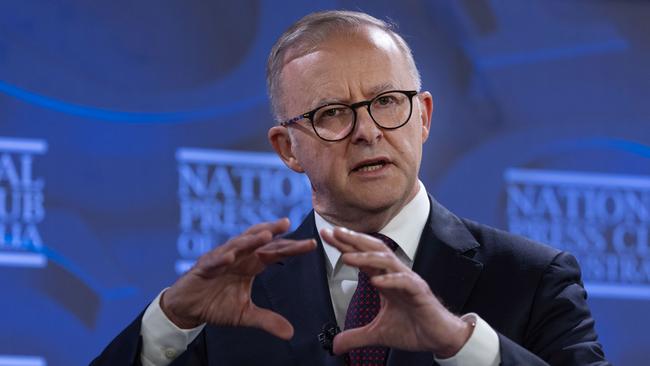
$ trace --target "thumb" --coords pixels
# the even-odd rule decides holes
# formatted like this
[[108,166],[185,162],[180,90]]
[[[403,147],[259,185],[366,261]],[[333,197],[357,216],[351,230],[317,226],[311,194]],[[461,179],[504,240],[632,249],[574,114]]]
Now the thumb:
[[346,353],[353,349],[371,345],[376,345],[368,326],[367,325],[362,327],[346,330],[338,334],[334,337],[333,348],[333,352],[338,355]]
[[271,334],[284,340],[288,340],[292,338],[294,331],[293,327],[288,320],[279,314],[269,310],[252,305],[252,307],[246,317],[247,319],[242,321],[243,325],[261,329]]

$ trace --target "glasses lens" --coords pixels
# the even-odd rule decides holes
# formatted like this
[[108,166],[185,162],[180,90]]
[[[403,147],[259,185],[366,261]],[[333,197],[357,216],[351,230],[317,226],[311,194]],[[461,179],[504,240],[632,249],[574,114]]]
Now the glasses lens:
[[320,137],[327,140],[336,140],[344,138],[348,134],[354,123],[354,112],[349,106],[338,104],[334,104],[323,107],[314,114],[313,121],[314,128]]
[[387,93],[381,94],[372,100],[370,107],[370,112],[376,123],[385,128],[395,128],[399,127],[407,122],[411,113],[411,98],[405,94],[400,92],[391,92]]

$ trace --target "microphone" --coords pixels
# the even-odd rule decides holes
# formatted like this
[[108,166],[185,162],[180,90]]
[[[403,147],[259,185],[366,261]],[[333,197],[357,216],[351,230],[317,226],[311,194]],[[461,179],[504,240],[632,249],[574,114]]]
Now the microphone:
[[336,335],[341,332],[340,328],[334,323],[329,322],[324,324],[323,325],[321,331],[318,335],[318,339],[323,349],[327,350],[330,355],[334,355],[333,350],[333,340]]

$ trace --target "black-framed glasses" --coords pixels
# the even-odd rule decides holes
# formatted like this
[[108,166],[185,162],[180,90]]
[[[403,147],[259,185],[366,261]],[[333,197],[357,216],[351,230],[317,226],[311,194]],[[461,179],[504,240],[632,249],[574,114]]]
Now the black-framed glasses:
[[419,93],[414,90],[392,90],[383,92],[372,99],[351,104],[333,103],[326,104],[288,120],[280,123],[280,125],[286,127],[305,119],[309,120],[317,136],[326,141],[340,141],[349,136],[355,127],[357,119],[357,109],[362,106],[366,107],[370,116],[376,125],[383,129],[392,130],[404,126],[410,119],[412,112],[412,98]]

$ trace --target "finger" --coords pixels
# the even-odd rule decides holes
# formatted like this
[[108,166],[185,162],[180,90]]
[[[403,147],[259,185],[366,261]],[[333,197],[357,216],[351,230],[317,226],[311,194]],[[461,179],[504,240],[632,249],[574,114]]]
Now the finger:
[[353,246],[340,241],[334,237],[333,230],[328,228],[329,229],[323,229],[320,231],[321,237],[323,240],[340,251],[342,253],[356,252],[358,250]]
[[[234,251],[230,251],[218,256],[214,256],[214,258],[206,258],[206,263],[202,263],[205,268],[214,267],[220,267],[229,265],[233,263],[236,259]],[[198,263],[201,263],[200,260]]]
[[419,295],[426,291],[427,292],[431,292],[424,288],[423,288],[417,279],[404,272],[398,272],[375,276],[371,278],[371,284],[377,288],[380,292],[393,291],[414,296]]
[[266,264],[276,262],[285,258],[306,253],[313,250],[317,247],[316,241],[313,239],[298,240],[282,239],[277,239],[272,242],[256,250],[256,253],[261,261]]
[[374,251],[391,251],[381,240],[366,234],[355,232],[345,228],[337,227],[332,230],[330,229],[325,229],[320,232],[323,239],[343,253],[353,252]]
[[373,236],[363,233],[356,232],[342,227],[336,227],[333,231],[336,239],[347,244],[354,246],[359,251],[391,251],[382,240]]
[[369,325],[367,325],[362,327],[346,330],[338,334],[334,337],[333,348],[333,352],[338,355],[346,353],[353,349],[371,345],[377,345],[375,335],[377,332],[370,331]]
[[242,325],[261,329],[275,336],[284,340],[288,340],[292,338],[294,331],[293,327],[287,319],[280,315],[272,311],[252,305],[252,307],[249,312],[242,321]]
[[264,230],[258,232],[254,234],[247,234],[241,235],[231,240],[233,243],[228,243],[230,250],[234,251],[235,255],[238,256],[242,254],[249,253],[269,243],[273,240],[273,234],[268,230]]
[[410,270],[401,263],[393,253],[389,252],[358,252],[354,253],[344,253],[341,258],[345,264],[366,270],[368,269],[372,269],[373,273],[380,274],[407,271]]
[[264,231],[269,231],[275,236],[283,233],[287,231],[290,226],[290,222],[288,218],[282,218],[272,222],[265,222],[254,225],[247,229],[243,234],[255,234]]
[[253,235],[241,235],[232,239],[222,246],[213,249],[199,258],[197,262],[197,268],[208,271],[233,263],[238,258],[251,252],[261,246],[262,246],[272,240],[272,234],[268,231],[264,231]]

